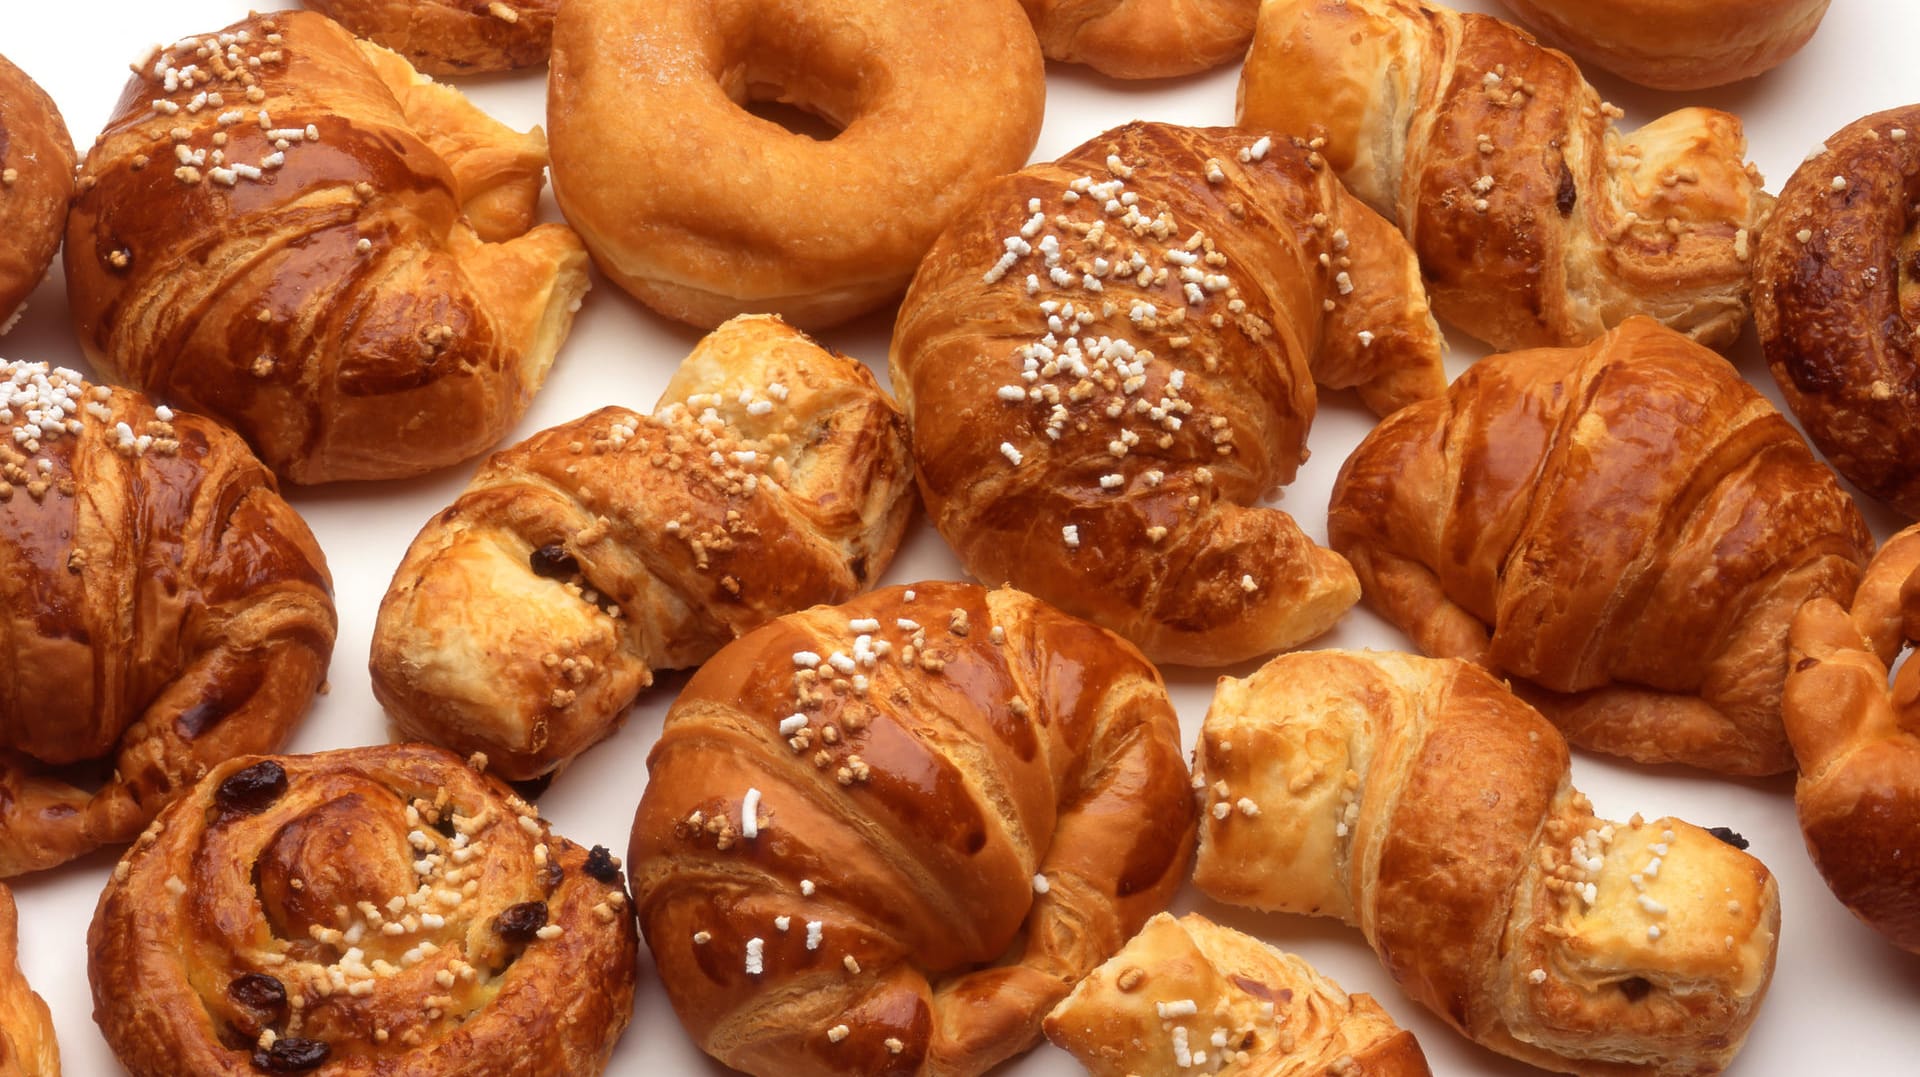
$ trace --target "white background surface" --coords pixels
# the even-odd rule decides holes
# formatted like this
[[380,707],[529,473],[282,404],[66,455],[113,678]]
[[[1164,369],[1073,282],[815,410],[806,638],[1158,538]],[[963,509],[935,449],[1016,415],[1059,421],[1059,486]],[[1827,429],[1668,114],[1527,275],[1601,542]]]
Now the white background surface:
[[[1783,940],[1772,990],[1733,1074],[1786,1077],[1840,1065],[1853,1075],[1911,1074],[1920,1069],[1920,960],[1888,947],[1835,903],[1811,868],[1795,823],[1790,780],[1724,781],[1579,755],[1574,777],[1603,815],[1666,814],[1741,831],[1779,878],[1784,908]],[[1627,110],[1629,128],[1687,102],[1725,107],[1745,119],[1754,157],[1776,191],[1809,150],[1841,125],[1872,111],[1920,100],[1914,45],[1920,38],[1920,5],[1902,0],[1838,0],[1809,48],[1781,69],[1743,85],[1685,97],[1642,90],[1592,72],[1604,94]],[[342,620],[330,685],[288,750],[307,751],[382,741],[387,730],[364,673],[373,613],[395,566],[419,526],[453,498],[473,469],[469,463],[421,480],[290,491],[329,555]],[[82,151],[109,116],[133,61],[151,44],[217,29],[247,13],[243,0],[0,0],[0,50],[41,82],[58,102]],[[599,278],[547,384],[510,441],[611,402],[645,410],[699,334],[655,316]],[[54,1013],[69,1075],[120,1074],[93,1024],[85,971],[85,928],[117,849],[15,883],[22,919],[22,964]],[[1176,902],[1299,952],[1353,991],[1369,991],[1418,1036],[1437,1075],[1532,1072],[1467,1043],[1400,994],[1356,932],[1332,921],[1250,913],[1215,906],[1188,890]],[[1236,69],[1170,82],[1126,85],[1057,64],[1049,70],[1048,119],[1034,158],[1050,159],[1120,121],[1143,118],[1207,125],[1231,123]],[[563,835],[623,852],[659,720],[685,675],[667,674],[636,706],[622,730],[560,776],[539,806]],[[721,1073],[683,1036],[649,965],[643,962],[636,1013],[609,1072],[616,1074]],[[1349,396],[1323,400],[1310,463],[1280,502],[1320,539],[1332,477],[1372,420]],[[66,312],[58,264],[17,329],[0,343],[0,355],[84,367]],[[522,129],[543,122],[545,79],[542,70],[463,82],[483,107]],[[885,582],[958,576],[957,565],[939,537],[918,521]],[[884,372],[891,308],[821,336]],[[1168,669],[1167,674],[1190,745],[1208,703],[1216,671]],[[1316,646],[1405,648],[1401,635],[1358,608]],[[1066,1054],[1044,1045],[1001,1071],[1027,1077],[1080,1073]],[[1778,401],[1749,332],[1733,356],[1744,373]],[[1453,374],[1485,349],[1451,329]],[[1870,504],[1866,510],[1882,538],[1898,523]],[[1489,0],[1464,0],[1462,8],[1489,10]]]

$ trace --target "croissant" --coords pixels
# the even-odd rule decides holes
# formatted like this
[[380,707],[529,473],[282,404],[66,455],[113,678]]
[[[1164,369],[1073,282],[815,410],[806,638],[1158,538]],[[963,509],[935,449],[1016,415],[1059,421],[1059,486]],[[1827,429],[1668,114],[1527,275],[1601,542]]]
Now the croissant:
[[1866,116],[1837,132],[1798,168],[1781,192],[1779,210],[1760,242],[1754,267],[1756,319],[1763,351],[1783,397],[1815,445],[1842,475],[1909,518],[1920,517],[1920,293],[1920,246],[1912,232],[1913,207],[1920,194],[1920,104]]
[[1015,591],[928,582],[786,616],[729,645],[697,672],[668,712],[633,828],[630,862],[641,926],[679,1020],[701,1048],[729,1066],[755,1074],[978,1075],[1036,1042],[1045,1013],[1167,902],[1186,874],[1195,816],[1175,715],[1157,671],[1122,640]]
[[1322,1077],[1327,1074],[1365,1074],[1374,1077],[1429,1077],[1430,1071],[1416,1040],[1367,995],[1350,996],[1298,957],[1282,954],[1258,940],[1191,914],[1176,919],[1165,913],[1155,915],[1123,949],[1081,981],[1044,1022],[1048,1039],[1073,1054],[1096,1077],[1185,1077],[1195,1070],[1234,1077]]
[[239,1077],[320,1070],[330,1077],[588,1077],[602,1073],[631,1013],[636,975],[636,931],[619,864],[601,846],[588,851],[554,833],[526,802],[438,747],[407,745],[360,748],[301,756],[241,757],[222,764],[157,820],[117,865],[95,911],[87,942],[95,1021],[131,1077]]
[[1505,4],[1540,33],[1546,41],[1632,81],[1664,90],[1698,90],[1753,77],[1781,64],[1806,44],[1818,27],[1831,0],[1504,0]]
[[26,297],[39,285],[58,248],[73,191],[74,150],[64,121],[51,98],[28,76],[0,55],[0,235],[6,238],[0,245],[0,336],[10,330],[24,310]]
[[60,1077],[61,1070],[57,1045],[50,1012],[44,1000],[28,986],[18,966],[18,919],[12,892],[0,883],[0,1077]]
[[547,60],[559,0],[304,0],[305,5],[334,19],[356,34],[401,54],[417,69],[435,76],[490,73],[543,64]]
[[277,493],[273,478],[236,436],[210,420],[157,406],[137,392],[88,384],[77,373],[39,363],[0,361],[0,531],[0,841],[0,878],[57,865],[105,844],[127,841],[211,766],[236,754],[276,749],[287,738],[322,682],[335,638],[336,620],[326,563],[305,523]]
[[1195,765],[1207,799],[1194,881],[1210,897],[1263,909],[1332,916],[1357,926],[1407,993],[1482,1046],[1543,1068],[1586,1075],[1690,1075],[1720,1072],[1740,1048],[1771,978],[1779,928],[1779,890],[1768,871],[1730,830],[1709,832],[1673,819],[1607,823],[1569,783],[1568,747],[1547,721],[1481,669],[1463,662],[1381,653],[1311,652],[1275,658],[1245,681],[1223,677],[1203,725]]
[[1730,346],[1746,321],[1749,297],[1747,259],[1771,206],[1757,171],[1747,163],[1740,121],[1725,112],[1696,108],[1678,110],[1626,135],[1614,129],[1620,111],[1603,102],[1566,55],[1544,48],[1503,21],[1415,0],[1268,0],[1264,5],[1239,88],[1238,123],[1245,128],[1306,136],[1357,195],[1396,222],[1414,244],[1437,313],[1499,349],[1585,343],[1634,314],[1645,314],[1714,348]]
[[1862,920],[1902,949],[1920,953],[1920,870],[1909,853],[1920,837],[1920,726],[1914,701],[1920,698],[1920,667],[1909,660],[1889,679],[1888,670],[1905,644],[1920,638],[1920,532],[1912,526],[1889,540],[1869,563],[1849,611],[1829,598],[1811,600],[1793,619],[1788,648],[1789,668],[1783,698],[1783,719],[1800,766],[1795,803],[1812,860],[1837,897]]
[[492,445],[522,414],[552,361],[587,285],[585,249],[564,225],[529,228],[546,161],[541,134],[516,135],[384,49],[356,41],[329,19],[306,11],[252,16],[217,34],[182,40],[141,64],[113,120],[87,155],[63,255],[75,323],[90,360],[109,376],[220,418],[238,430],[280,476],[302,483],[412,475],[472,457]]
[[1048,59],[1085,64],[1108,76],[1126,79],[1161,78],[1194,74],[1243,57],[1252,33],[1260,0],[1022,0]]
[[1256,502],[1296,474],[1316,405],[1316,385],[1353,388],[1380,415],[1444,390],[1440,343],[1405,243],[1294,144],[1230,132],[1135,122],[1106,133],[1055,161],[1000,179],[938,239],[904,300],[891,344],[892,383],[910,417],[919,484],[933,522],[976,578],[1015,585],[1126,637],[1156,661],[1221,665],[1294,645],[1325,630],[1359,597],[1350,567],[1307,537],[1287,514]]
[[1521,352],[1479,361],[1451,386],[1447,398],[1406,409],[1385,422],[1358,445],[1335,483],[1328,519],[1329,543],[1353,562],[1369,603],[1430,655],[1469,659],[1517,682],[1514,688],[1580,746],[1645,762],[1681,762],[1730,774],[1769,775],[1794,765],[1779,715],[1787,625],[1803,603],[1820,596],[1849,600],[1872,548],[1871,534],[1851,500],[1783,417],[1723,359],[1646,319],[1633,319],[1583,349]]
[[860,362],[827,351],[774,317],[743,315],[707,336],[677,371],[650,417],[612,406],[536,435],[490,459],[452,506],[428,523],[407,553],[379,610],[370,662],[375,694],[404,734],[487,755],[494,770],[512,779],[530,779],[555,769],[613,730],[654,669],[696,666],[735,637],[786,612],[849,598],[885,572],[911,511],[911,463],[903,415]]

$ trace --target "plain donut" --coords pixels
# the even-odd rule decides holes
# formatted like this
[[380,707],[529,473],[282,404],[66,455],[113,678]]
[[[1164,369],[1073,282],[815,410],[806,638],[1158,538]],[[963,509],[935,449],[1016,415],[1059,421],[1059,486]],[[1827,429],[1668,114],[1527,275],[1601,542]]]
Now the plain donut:
[[[862,0],[568,0],[556,23],[548,99],[553,181],[559,204],[608,276],[663,315],[708,328],[738,313],[774,313],[806,329],[844,321],[898,295],[953,211],[990,179],[1023,165],[1037,140],[1044,106],[1044,60],[1017,0],[922,0],[913,4],[877,4]],[[797,135],[740,107],[749,100],[779,101],[819,114],[843,130],[829,142]]]

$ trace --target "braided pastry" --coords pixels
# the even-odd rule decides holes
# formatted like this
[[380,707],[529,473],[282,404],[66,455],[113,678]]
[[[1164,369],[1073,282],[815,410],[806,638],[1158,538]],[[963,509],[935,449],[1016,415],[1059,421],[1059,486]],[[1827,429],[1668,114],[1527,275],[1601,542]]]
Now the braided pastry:
[[234,755],[278,749],[307,708],[326,671],[337,629],[326,563],[306,525],[277,493],[273,479],[236,436],[210,420],[153,405],[142,393],[87,384],[74,371],[0,360],[0,723],[0,877],[57,865],[105,844],[127,841],[212,765]]
[[356,34],[402,54],[418,71],[441,76],[498,72],[546,63],[551,44],[552,28],[560,0],[304,0],[305,5],[334,19]]
[[1175,716],[1157,672],[1122,640],[1015,591],[930,582],[783,617],[722,650],[694,676],[667,715],[634,827],[630,860],[642,928],[680,1022],[709,1055],[752,1074],[975,1075],[1034,1044],[1044,1014],[1167,902],[1185,876],[1194,812]]
[[696,666],[730,640],[786,612],[849,598],[881,575],[891,561],[912,506],[911,467],[903,416],[861,363],[826,351],[772,316],[742,316],[706,336],[669,383],[651,417],[610,407],[540,433],[490,459],[452,506],[428,523],[407,553],[380,608],[372,646],[373,690],[404,733],[487,755],[494,769],[513,780],[553,771],[611,731],[655,670]]
[[1085,64],[1108,76],[1127,79],[1160,78],[1194,74],[1243,57],[1252,32],[1260,0],[1022,0],[1048,60]]
[[25,300],[41,281],[59,246],[72,194],[75,154],[67,128],[53,101],[30,77],[0,55],[0,235],[6,238],[0,245],[0,336],[10,330],[24,309]]
[[530,227],[546,160],[541,134],[517,135],[385,49],[357,41],[323,15],[295,11],[253,16],[216,35],[184,39],[140,65],[116,115],[87,156],[63,254],[75,322],[90,359],[113,377],[221,418],[236,428],[279,475],[300,483],[406,476],[470,458],[492,445],[523,413],[564,338],[588,279],[585,249],[564,225]]
[[1725,112],[1696,108],[1678,110],[1626,135],[1612,125],[1621,112],[1604,103],[1567,56],[1541,46],[1503,21],[1416,0],[1269,0],[1264,6],[1238,92],[1240,125],[1308,138],[1357,195],[1398,223],[1416,249],[1437,313],[1499,349],[1585,343],[1634,314],[1647,314],[1713,348],[1732,344],[1747,317],[1749,285],[1746,259],[1772,203],[1749,164],[1739,120]]
[[1327,629],[1359,597],[1350,567],[1307,537],[1286,513],[1256,503],[1296,474],[1316,406],[1316,386],[1353,387],[1378,414],[1444,390],[1439,341],[1405,243],[1291,145],[1231,132],[1135,122],[1104,134],[1055,161],[998,180],[935,244],[902,306],[891,347],[892,383],[911,419],[919,482],[934,524],[977,578],[1009,582],[1129,638],[1156,661],[1220,665],[1294,645]]
[[1481,360],[1452,385],[1445,400],[1418,405],[1392,416],[1364,440],[1342,468],[1329,508],[1329,542],[1354,564],[1369,603],[1431,655],[1469,659],[1516,681],[1514,688],[1581,746],[1646,762],[1681,762],[1730,774],[1775,774],[1794,765],[1780,719],[1786,628],[1801,604],[1820,595],[1849,599],[1873,542],[1854,504],[1786,420],[1723,359],[1648,320],[1635,318],[1583,349],[1522,352]]
[[1789,638],[1789,667],[1783,700],[1783,719],[1801,769],[1795,795],[1802,829],[1812,859],[1838,898],[1860,918],[1902,949],[1920,953],[1920,867],[1909,852],[1920,845],[1920,665],[1908,660],[1889,681],[1889,669],[1905,644],[1920,639],[1920,528],[1911,527],[1891,538],[1869,563],[1849,612],[1827,597],[1811,601],[1795,616]]
[[552,833],[523,800],[438,747],[407,745],[352,749],[306,756],[244,757],[223,764],[157,820],[118,864],[97,908],[87,941],[96,1022],[131,1077],[237,1077],[318,1070],[331,1077],[588,1077],[602,1072],[631,1014],[637,935],[617,862],[598,846],[590,852]]
[[1504,0],[1529,25],[1538,29],[1545,41],[1632,81],[1664,90],[1696,90],[1747,79],[1771,69],[1798,52],[1818,28],[1831,0]]
[[47,1003],[27,985],[18,965],[18,919],[12,892],[0,883],[0,1077],[60,1077],[61,1069],[55,1033]]
[[1351,996],[1300,959],[1192,913],[1177,919],[1161,912],[1117,954],[1082,980],[1044,1022],[1048,1038],[1074,1055],[1094,1077],[1184,1077],[1195,1070],[1233,1077],[1324,1077],[1329,1074],[1375,1077],[1429,1077],[1430,1071],[1418,1043],[1368,995]]
[[1279,657],[1245,680],[1222,678],[1196,750],[1196,779],[1209,789],[1194,883],[1213,898],[1263,909],[1332,916],[1357,926],[1406,992],[1480,1045],[1540,1067],[1598,1077],[1709,1074],[1724,1069],[1745,1040],[1774,968],[1779,924],[1779,892],[1767,869],[1724,837],[1673,819],[1606,823],[1570,785],[1568,748],[1549,723],[1482,670],[1467,663],[1382,653],[1312,652]]
[[1785,400],[1815,444],[1842,475],[1909,518],[1920,516],[1920,228],[1920,104],[1866,116],[1838,132],[1798,168],[1782,191],[1774,221],[1761,240],[1754,268],[1756,318],[1764,354]]

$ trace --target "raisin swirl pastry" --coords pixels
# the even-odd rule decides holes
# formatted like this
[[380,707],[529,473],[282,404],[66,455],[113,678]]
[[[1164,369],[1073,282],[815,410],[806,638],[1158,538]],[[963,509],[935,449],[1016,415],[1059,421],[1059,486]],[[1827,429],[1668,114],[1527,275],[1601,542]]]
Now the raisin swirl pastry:
[[334,18],[356,34],[402,54],[416,69],[436,76],[499,72],[542,64],[547,60],[559,0],[304,0],[306,6]]
[[39,363],[0,361],[0,877],[50,867],[106,844],[129,841],[169,802],[213,765],[234,755],[277,750],[307,710],[328,666],[337,630],[327,565],[307,526],[278,493],[273,477],[237,436],[207,418],[173,411],[133,391],[88,384],[77,373]]
[[18,965],[18,916],[12,893],[4,884],[0,884],[0,1077],[60,1077],[61,1069],[55,1033],[47,1003],[27,985]]
[[668,714],[634,826],[630,860],[642,928],[680,1021],[705,1051],[729,1065],[758,1075],[977,1075],[1036,1043],[1046,1012],[1166,903],[1186,873],[1195,814],[1175,716],[1157,671],[1123,640],[1016,591],[928,582],[786,616],[726,647],[695,674]]
[[619,866],[601,847],[588,851],[554,834],[525,801],[441,748],[404,745],[228,761],[159,818],[116,866],[87,936],[95,1017],[109,1044],[133,1077],[250,1077],[261,1072],[430,1077],[584,1077],[602,1072],[630,1016],[635,983],[636,933]]
[[75,152],[66,125],[53,101],[29,76],[0,55],[0,238],[0,328],[0,337],[10,329],[24,310],[24,301],[41,281],[59,246],[74,185]]

